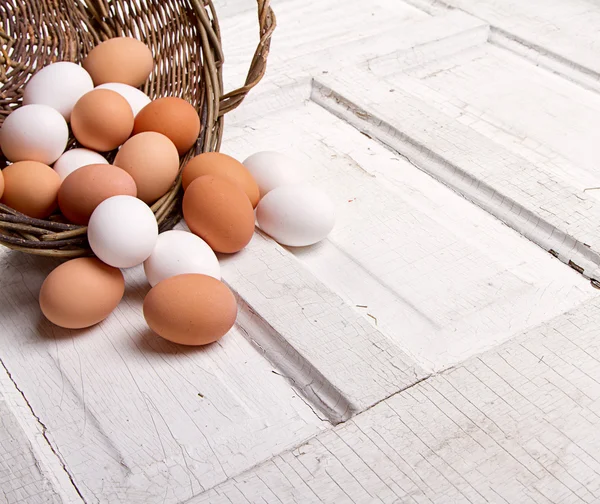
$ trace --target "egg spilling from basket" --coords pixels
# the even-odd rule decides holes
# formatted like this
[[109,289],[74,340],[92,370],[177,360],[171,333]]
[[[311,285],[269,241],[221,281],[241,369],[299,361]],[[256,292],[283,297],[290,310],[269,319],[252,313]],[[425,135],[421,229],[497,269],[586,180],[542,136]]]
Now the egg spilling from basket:
[[[184,345],[202,345],[212,343],[227,333],[235,323],[237,309],[234,294],[222,281],[217,253],[236,254],[251,242],[256,224],[282,245],[308,246],[324,239],[333,228],[334,206],[325,193],[304,183],[298,165],[284,155],[271,152],[254,153],[243,163],[228,155],[216,152],[205,152],[188,160],[187,154],[197,142],[202,122],[195,107],[178,96],[162,96],[152,101],[141,89],[155,68],[152,51],[140,41],[129,37],[116,37],[97,45],[80,64],[57,62],[40,69],[26,84],[22,106],[11,112],[0,129],[0,148],[8,163],[0,173],[0,202],[9,213],[29,217],[32,226],[41,218],[68,225],[62,236],[65,240],[83,228],[93,257],[74,258],[60,265],[44,280],[39,298],[41,311],[49,321],[64,328],[81,329],[100,323],[117,309],[126,288],[121,270],[142,265],[151,287],[142,310],[151,329],[167,340]],[[182,213],[190,232],[176,229],[159,234],[159,221],[177,205],[180,186],[183,190]]]

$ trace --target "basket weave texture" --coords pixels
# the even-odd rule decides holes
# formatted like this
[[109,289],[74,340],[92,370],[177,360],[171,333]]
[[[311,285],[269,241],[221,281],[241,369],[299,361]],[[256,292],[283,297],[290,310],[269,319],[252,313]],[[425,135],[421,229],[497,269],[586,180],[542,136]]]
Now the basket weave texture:
[[[10,112],[21,104],[25,84],[36,71],[53,62],[68,61],[80,63],[93,48],[104,40],[118,36],[131,36],[145,42],[154,53],[155,67],[143,90],[152,99],[165,96],[175,96],[188,100],[198,111],[202,126],[196,146],[182,158],[181,167],[195,154],[219,150],[223,131],[224,115],[238,106],[247,94],[261,79],[265,73],[271,38],[276,22],[269,0],[257,0],[260,38],[244,86],[224,95],[223,91],[222,68],[224,60],[216,11],[211,0],[0,0],[0,125]],[[45,220],[30,218],[0,203],[0,243],[10,248],[33,254],[60,257],[76,257],[91,254],[86,238],[86,227],[69,224],[58,213]],[[181,218],[181,179],[180,175],[171,190],[151,206],[161,231],[172,228]],[[71,136],[67,149],[77,146],[75,139]],[[8,164],[0,152],[0,169]],[[106,157],[111,163],[115,152]]]

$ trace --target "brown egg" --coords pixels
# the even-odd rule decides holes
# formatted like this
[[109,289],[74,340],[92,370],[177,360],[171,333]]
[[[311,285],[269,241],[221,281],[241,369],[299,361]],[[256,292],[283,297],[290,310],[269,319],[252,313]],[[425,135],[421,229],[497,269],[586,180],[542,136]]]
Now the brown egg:
[[212,176],[202,176],[192,182],[185,192],[183,200],[183,213],[185,221],[192,232],[204,239],[215,252],[234,253],[245,247],[251,239],[254,231],[255,219],[253,208],[246,194],[236,185],[224,179]]
[[3,174],[1,170],[0,171],[0,198],[1,200],[4,191],[4,187],[5,187]]
[[86,257],[71,260],[60,265],[49,274],[42,285],[39,297],[40,308],[47,319],[58,326],[71,329],[79,329],[91,326],[105,319],[116,308],[123,296],[125,287],[124,278],[120,270],[107,265],[95,258]]
[[71,125],[74,136],[84,147],[101,152],[105,152],[115,149],[126,141],[132,133],[134,121],[133,111],[126,99],[114,91],[105,89],[96,89],[87,93],[78,100],[73,109],[71,116]]
[[182,99],[174,97],[166,97],[157,99],[144,107],[135,118],[134,135],[146,131],[155,131],[168,137],[176,146],[180,155],[186,154],[195,144],[200,132],[200,120],[197,112],[192,105]]
[[58,203],[61,211],[68,220],[76,224],[87,225],[90,217],[97,206],[104,200],[117,195],[123,195],[136,196],[137,192],[135,181],[127,172],[115,166],[106,164],[94,164],[80,168],[69,175],[63,182],[58,193]]
[[150,328],[160,336],[172,342],[184,345],[204,345],[214,342],[226,334],[234,325],[237,314],[237,307],[234,295],[225,284],[209,276],[198,274],[183,274],[164,280],[151,289],[144,300],[143,309],[144,316]]
[[260,198],[260,192],[257,184],[247,168],[243,164],[232,157],[222,153],[216,152],[207,152],[194,157],[188,163],[184,168],[182,172],[182,184],[185,191],[191,182],[197,178],[204,175],[214,175],[225,179],[239,186],[248,196],[253,207],[256,207]]
[[82,62],[83,67],[90,74],[95,85],[115,82],[128,84],[134,87],[139,87],[147,80],[153,69],[154,65],[152,52],[144,43],[136,39],[128,37],[116,37],[108,40],[95,47]]
[[179,172],[179,157],[177,149],[171,140],[162,134],[154,132],[144,132],[130,138],[119,150],[113,163],[124,170],[132,176],[137,187],[137,197],[148,204],[152,203],[165,194],[172,186]]
[[32,161],[21,161],[8,166],[3,171],[4,190],[0,202],[30,217],[43,219],[52,214],[57,207],[57,196],[61,183],[60,176],[51,168],[43,163]]

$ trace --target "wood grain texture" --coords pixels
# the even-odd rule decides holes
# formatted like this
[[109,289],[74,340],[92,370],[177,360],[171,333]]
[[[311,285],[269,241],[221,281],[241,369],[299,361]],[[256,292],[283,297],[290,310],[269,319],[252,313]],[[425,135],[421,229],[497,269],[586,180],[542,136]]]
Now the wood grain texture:
[[61,330],[42,319],[37,302],[37,293],[44,276],[55,263],[2,250],[0,285],[0,305],[4,307],[0,324],[0,351],[5,366],[29,403],[31,410],[45,427],[48,441],[68,471],[87,502],[180,502],[304,439],[311,437],[325,426],[289,383],[273,372],[272,368],[236,328],[217,344],[207,348],[185,349],[161,340],[149,331],[144,321],[141,308],[143,297],[149,288],[140,268],[127,271],[127,293],[119,308],[109,319],[92,329],[79,331]]
[[8,504],[60,504],[64,502],[40,467],[35,453],[27,437],[19,425],[15,417],[5,401],[0,399],[0,502]]
[[600,461],[597,454],[600,447],[598,405],[600,398],[600,348],[597,336],[600,319],[600,302],[595,299],[524,334],[508,344],[471,359],[459,366],[396,395],[346,423],[293,450],[280,455],[256,469],[233,479],[192,501],[188,504],[255,503],[472,503],[595,503],[600,497]]

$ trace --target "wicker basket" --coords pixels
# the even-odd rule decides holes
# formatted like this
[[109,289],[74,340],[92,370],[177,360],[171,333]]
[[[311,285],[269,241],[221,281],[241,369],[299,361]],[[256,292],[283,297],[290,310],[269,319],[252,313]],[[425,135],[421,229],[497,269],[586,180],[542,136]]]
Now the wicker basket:
[[[185,99],[197,107],[202,125],[197,145],[182,158],[182,166],[196,153],[219,150],[223,129],[223,116],[241,103],[248,91],[258,83],[264,74],[271,36],[275,26],[275,17],[267,0],[257,0],[260,39],[244,86],[227,94],[223,94],[222,77],[223,56],[216,12],[211,0],[0,0],[0,79],[1,85],[0,122],[21,103],[24,86],[32,74],[43,66],[56,61],[81,61],[92,48],[105,39],[117,36],[132,36],[143,41],[152,49],[157,64],[144,89],[150,97],[177,96]],[[0,203],[0,243],[10,248],[33,254],[60,257],[75,257],[90,254],[85,227],[69,224],[58,213],[46,220],[32,219]],[[179,176],[173,188],[152,206],[161,231],[172,228],[180,219],[181,181]],[[0,169],[7,165],[5,158],[0,158]],[[68,149],[77,143],[71,137]]]

